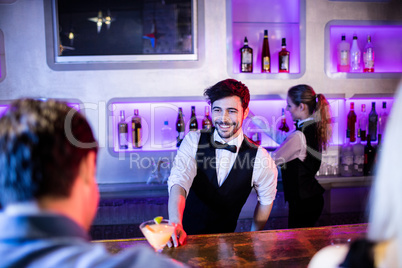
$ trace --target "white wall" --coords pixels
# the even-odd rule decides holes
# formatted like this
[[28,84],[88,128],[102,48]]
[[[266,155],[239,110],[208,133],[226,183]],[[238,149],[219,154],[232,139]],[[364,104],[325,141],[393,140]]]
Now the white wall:
[[[6,77],[0,84],[0,100],[28,97],[78,98],[83,102],[99,103],[106,102],[111,98],[122,97],[200,96],[205,88],[223,79],[228,78],[226,52],[226,7],[225,0],[205,0],[205,62],[200,68],[190,69],[105,70],[97,71],[54,71],[49,68],[46,62],[44,12],[43,2],[39,0],[18,0],[11,4],[0,4],[0,29],[4,34],[6,62]],[[390,3],[336,2],[325,0],[306,0],[307,9],[306,20],[306,72],[300,79],[284,80],[243,80],[253,95],[280,94],[284,95],[289,87],[301,83],[309,84],[320,93],[342,93],[349,97],[357,93],[394,93],[400,79],[329,79],[324,72],[324,28],[326,23],[331,20],[402,20],[402,1],[394,0]],[[130,181],[143,177],[147,172],[129,169],[128,160],[121,161],[110,156],[105,149],[100,152],[98,176],[99,182]],[[86,113],[100,141],[101,146],[105,146],[104,121],[100,120],[96,110],[87,110]]]

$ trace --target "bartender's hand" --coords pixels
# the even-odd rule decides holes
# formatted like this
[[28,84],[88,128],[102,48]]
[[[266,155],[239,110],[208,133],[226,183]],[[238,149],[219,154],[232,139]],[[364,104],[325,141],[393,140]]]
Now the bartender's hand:
[[180,224],[176,224],[176,227],[174,233],[173,233],[171,238],[168,242],[167,244],[170,249],[172,246],[177,247],[185,244],[187,239],[187,235],[183,228],[184,227]]

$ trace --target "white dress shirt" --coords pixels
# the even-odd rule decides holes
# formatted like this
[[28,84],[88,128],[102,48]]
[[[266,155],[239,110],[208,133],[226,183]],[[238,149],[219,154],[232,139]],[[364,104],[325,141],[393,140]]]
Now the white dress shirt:
[[[298,130],[295,130],[287,136],[280,146],[272,155],[274,159],[276,164],[279,165],[289,162],[297,158],[304,161],[307,156],[307,147],[306,138],[302,131]],[[308,119],[301,120],[297,122],[298,126],[307,121],[314,120],[312,117],[306,118]]]
[[[197,172],[197,164],[195,159],[201,134],[200,131],[192,131],[187,134],[177,152],[168,182],[169,193],[172,186],[177,184],[184,188],[187,196]],[[273,160],[265,149],[259,146],[257,152],[252,175],[252,186],[256,190],[259,202],[263,205],[268,205],[272,203],[275,198],[277,182],[277,169]],[[220,187],[226,179],[237,157],[239,149],[242,143],[244,138],[242,129],[238,137],[228,142],[228,145],[237,145],[237,152],[233,153],[224,149],[216,149],[217,179]],[[215,129],[214,136],[214,140],[220,142],[225,143]]]

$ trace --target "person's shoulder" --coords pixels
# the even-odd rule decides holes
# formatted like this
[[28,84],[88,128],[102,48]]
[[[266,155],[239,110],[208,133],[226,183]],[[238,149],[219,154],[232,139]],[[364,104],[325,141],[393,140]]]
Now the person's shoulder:
[[349,249],[348,245],[344,244],[346,245],[333,245],[325,247],[318,251],[313,257],[310,262],[308,266],[308,268],[320,268],[324,267],[329,268],[337,268],[344,260],[347,254]]

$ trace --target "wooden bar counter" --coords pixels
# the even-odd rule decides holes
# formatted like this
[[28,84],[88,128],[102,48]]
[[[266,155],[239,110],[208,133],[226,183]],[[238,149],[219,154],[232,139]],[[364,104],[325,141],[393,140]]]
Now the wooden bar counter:
[[[255,232],[232,233],[207,235],[196,235],[188,236],[187,244],[176,248],[165,248],[162,253],[172,258],[187,264],[193,267],[306,267],[314,254],[320,249],[328,245],[342,243],[346,243],[366,235],[367,224],[355,224],[353,225],[342,225],[311,228],[276,230],[271,230]],[[123,249],[136,245],[143,244],[148,245],[147,241],[143,238],[114,240],[93,241],[96,243],[103,243],[111,253],[116,253]]]

